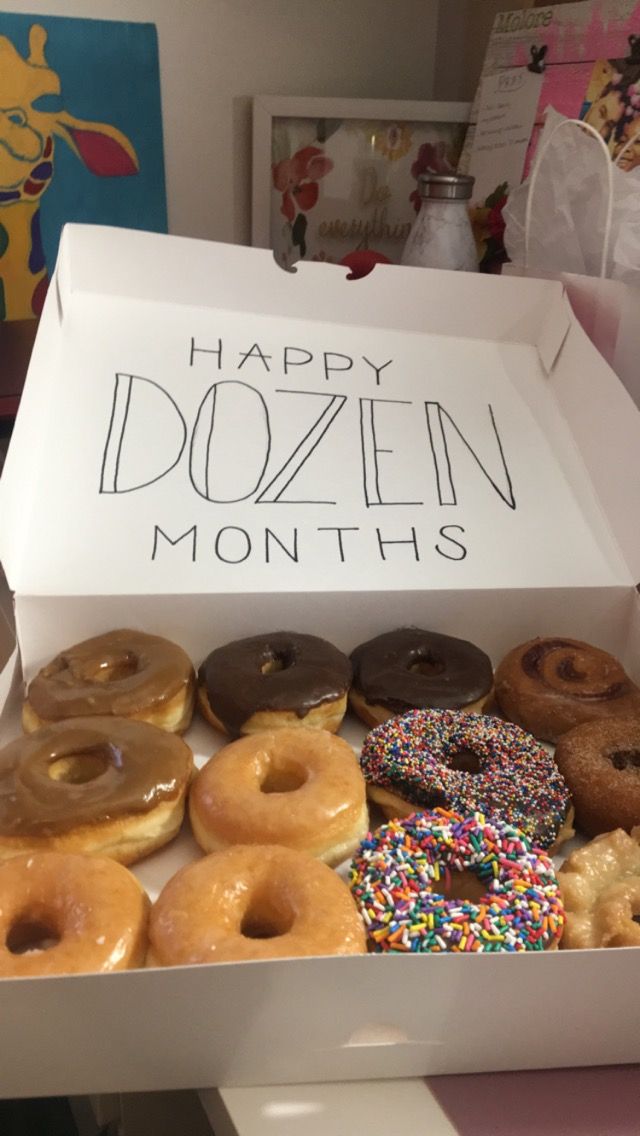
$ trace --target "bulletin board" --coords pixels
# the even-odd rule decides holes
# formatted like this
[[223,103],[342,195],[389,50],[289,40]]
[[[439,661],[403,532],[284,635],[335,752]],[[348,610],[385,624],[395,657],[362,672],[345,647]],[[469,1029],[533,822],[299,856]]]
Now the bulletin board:
[[[599,131],[620,167],[630,169],[640,163],[640,0],[582,0],[578,2],[497,13],[493,25],[459,169],[473,173],[474,151],[481,95],[484,81],[515,68],[541,75],[527,143],[523,148],[520,181],[528,174],[544,119],[544,112],[549,105],[567,117],[585,119]],[[513,182],[495,161],[495,185],[482,185],[473,205],[472,213],[482,267],[488,270],[498,269],[504,259],[502,210]]]

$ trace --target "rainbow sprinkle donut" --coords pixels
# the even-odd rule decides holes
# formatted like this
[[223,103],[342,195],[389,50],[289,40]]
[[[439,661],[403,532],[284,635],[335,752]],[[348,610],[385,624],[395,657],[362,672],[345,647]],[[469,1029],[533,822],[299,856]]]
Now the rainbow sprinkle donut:
[[[566,921],[552,862],[547,855],[532,848],[520,830],[495,818],[487,822],[480,812],[466,818],[440,808],[383,825],[375,835],[369,834],[362,843],[350,868],[350,885],[367,929],[369,948],[375,952],[506,952],[540,951],[557,946]],[[455,890],[453,872],[471,872],[487,888],[478,902],[448,897],[437,890],[439,883],[444,891]]]
[[572,835],[569,791],[551,756],[532,735],[517,726],[495,717],[450,710],[415,710],[375,727],[365,738],[360,761],[370,797],[380,805],[388,818],[405,816],[417,809],[440,807],[465,815],[478,811],[507,820],[519,827],[530,841],[546,850]]

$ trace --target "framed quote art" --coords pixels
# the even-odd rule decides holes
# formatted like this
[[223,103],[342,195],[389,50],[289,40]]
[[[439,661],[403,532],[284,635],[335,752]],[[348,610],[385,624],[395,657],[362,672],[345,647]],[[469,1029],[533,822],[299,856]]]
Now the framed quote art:
[[252,237],[253,246],[272,248],[279,263],[287,269],[300,258],[346,264],[355,275],[362,275],[377,261],[397,263],[419,206],[417,177],[428,169],[450,173],[458,166],[471,106],[466,103],[393,101],[326,98],[259,97],[254,99]]

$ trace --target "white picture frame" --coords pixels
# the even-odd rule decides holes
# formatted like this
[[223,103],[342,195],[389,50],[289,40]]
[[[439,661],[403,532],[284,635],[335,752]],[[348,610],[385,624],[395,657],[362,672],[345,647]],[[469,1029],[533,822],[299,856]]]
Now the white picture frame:
[[256,96],[253,100],[253,142],[251,242],[254,247],[275,248],[276,243],[272,232],[273,194],[272,172],[274,160],[273,150],[274,124],[283,119],[340,121],[347,124],[361,122],[402,124],[450,124],[461,127],[461,146],[470,116],[471,104],[466,102],[426,101],[412,101],[276,96]]

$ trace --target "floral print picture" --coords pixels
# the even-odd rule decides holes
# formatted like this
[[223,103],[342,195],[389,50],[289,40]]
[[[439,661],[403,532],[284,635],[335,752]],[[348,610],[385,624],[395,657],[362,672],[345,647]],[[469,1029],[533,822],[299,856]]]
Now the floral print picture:
[[399,262],[407,236],[420,205],[417,184],[418,175],[430,169],[441,172],[454,172],[458,161],[466,127],[464,123],[433,123],[297,118],[274,118],[272,134],[271,205],[270,228],[272,246],[279,263],[288,268],[299,259],[323,260],[346,265],[354,276],[364,275],[376,262]]

